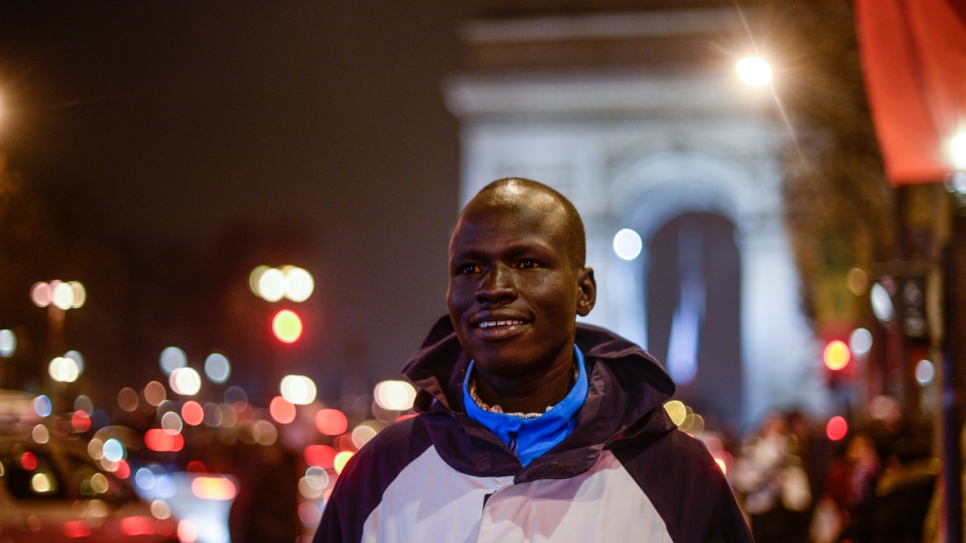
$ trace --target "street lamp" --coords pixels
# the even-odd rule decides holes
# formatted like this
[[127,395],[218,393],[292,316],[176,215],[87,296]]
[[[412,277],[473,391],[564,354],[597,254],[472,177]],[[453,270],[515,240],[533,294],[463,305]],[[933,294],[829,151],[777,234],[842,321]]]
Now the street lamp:
[[769,84],[772,79],[772,69],[768,62],[762,58],[757,56],[751,56],[740,59],[737,63],[736,68],[737,74],[740,80],[747,85],[754,87],[763,87]]

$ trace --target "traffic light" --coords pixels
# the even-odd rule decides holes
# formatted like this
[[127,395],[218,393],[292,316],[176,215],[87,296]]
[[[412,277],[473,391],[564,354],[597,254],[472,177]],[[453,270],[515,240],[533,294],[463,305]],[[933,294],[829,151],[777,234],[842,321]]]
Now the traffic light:
[[287,309],[283,309],[275,314],[272,320],[272,330],[276,338],[283,343],[293,343],[298,340],[302,333],[303,329],[301,318],[294,312]]
[[839,371],[845,368],[849,363],[851,359],[851,352],[847,344],[840,340],[832,340],[826,347],[823,354],[823,359],[826,366],[833,371]]

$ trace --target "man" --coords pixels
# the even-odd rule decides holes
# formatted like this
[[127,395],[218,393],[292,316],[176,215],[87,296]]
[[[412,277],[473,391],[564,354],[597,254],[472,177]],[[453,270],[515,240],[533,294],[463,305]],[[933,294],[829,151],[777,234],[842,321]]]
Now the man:
[[585,267],[585,236],[581,219],[569,200],[543,184],[523,179],[502,179],[487,186],[464,208],[449,244],[448,315],[438,321],[424,343],[402,371],[421,389],[415,403],[419,416],[388,426],[348,462],[326,507],[315,541],[322,542],[720,542],[752,541],[726,480],[702,443],[675,429],[662,406],[675,387],[658,363],[641,348],[605,330],[576,324],[576,315],[586,316],[595,305],[596,285],[591,268]]

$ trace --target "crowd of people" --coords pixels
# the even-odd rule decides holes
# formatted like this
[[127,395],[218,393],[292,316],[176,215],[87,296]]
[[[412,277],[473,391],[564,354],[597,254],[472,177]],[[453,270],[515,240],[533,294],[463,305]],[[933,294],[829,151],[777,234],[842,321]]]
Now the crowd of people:
[[939,475],[939,460],[933,454],[928,425],[904,420],[894,400],[879,398],[868,421],[847,432],[843,438],[834,440],[827,435],[826,428],[799,411],[771,414],[737,445],[734,465],[729,477],[757,543],[831,543],[842,542],[865,543],[916,543],[938,541],[939,502],[936,492]]

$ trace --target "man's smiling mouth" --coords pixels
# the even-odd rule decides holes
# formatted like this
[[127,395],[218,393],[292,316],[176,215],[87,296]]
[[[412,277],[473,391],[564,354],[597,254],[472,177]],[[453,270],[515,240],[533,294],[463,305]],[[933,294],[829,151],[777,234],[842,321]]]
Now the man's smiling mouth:
[[484,321],[479,323],[478,327],[483,329],[501,326],[505,326],[520,325],[524,324],[524,321],[518,320],[501,320],[499,321]]

